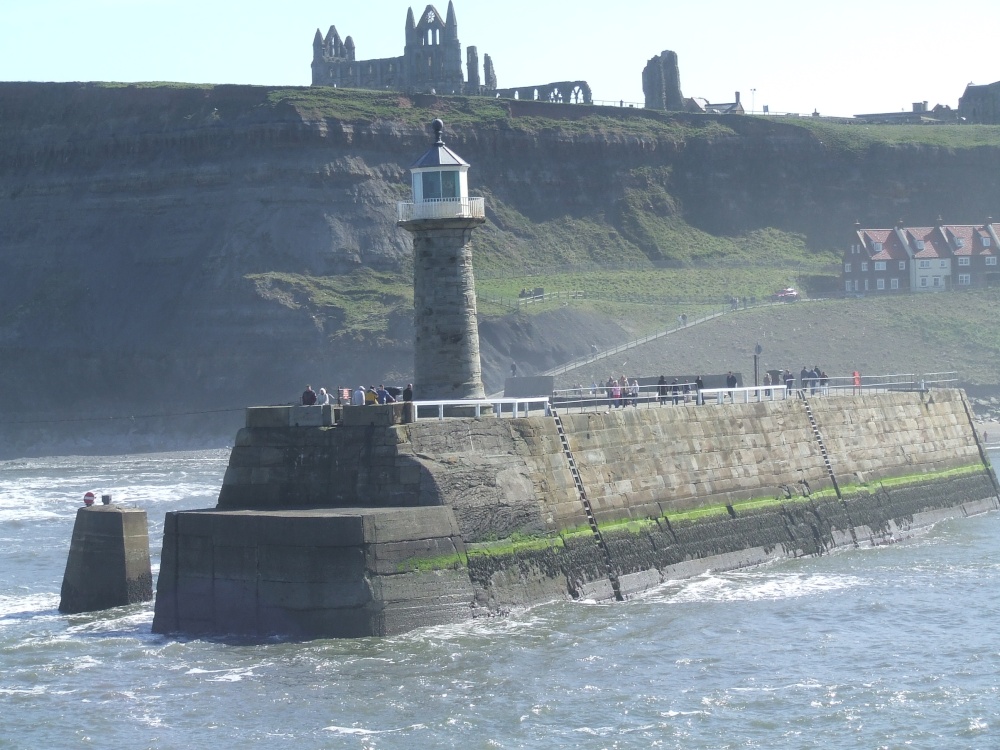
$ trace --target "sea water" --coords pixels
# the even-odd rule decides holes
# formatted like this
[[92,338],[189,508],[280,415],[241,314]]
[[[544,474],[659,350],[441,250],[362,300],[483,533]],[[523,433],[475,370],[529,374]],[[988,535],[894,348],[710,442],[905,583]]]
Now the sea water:
[[154,578],[157,572],[165,511],[214,506],[228,457],[226,450],[117,457],[68,457],[0,462],[0,748],[199,748],[203,747],[380,748],[999,748],[1000,739],[1000,560],[997,553],[1000,513],[940,523],[892,546],[857,549],[669,583],[623,603],[552,602],[510,615],[383,638],[253,643],[153,635],[151,603],[83,615],[63,616],[56,610],[75,516],[85,490],[148,511]]

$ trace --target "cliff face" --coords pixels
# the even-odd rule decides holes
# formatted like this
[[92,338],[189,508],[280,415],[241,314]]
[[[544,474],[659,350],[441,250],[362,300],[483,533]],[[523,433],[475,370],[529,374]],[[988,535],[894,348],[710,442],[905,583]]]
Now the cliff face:
[[[330,386],[408,379],[412,362],[412,323],[403,305],[377,337],[338,337],[344,319],[335,307],[319,309],[291,286],[262,280],[257,274],[333,277],[361,268],[396,271],[409,265],[410,237],[395,226],[395,201],[409,197],[407,167],[429,142],[425,123],[439,114],[447,121],[447,143],[471,163],[471,191],[487,196],[489,222],[476,242],[483,257],[533,260],[543,251],[556,263],[583,253],[600,256],[600,240],[553,236],[541,252],[518,223],[586,219],[627,256],[669,257],[669,252],[635,231],[635,212],[672,213],[711,233],[736,233],[767,225],[805,233],[817,247],[835,246],[855,218],[881,223],[902,213],[914,220],[931,220],[939,214],[963,221],[983,221],[1000,199],[1000,146],[961,150],[913,146],[855,152],[831,148],[806,129],[745,118],[719,120],[611,110],[596,126],[578,122],[592,110],[524,102],[490,102],[489,118],[477,115],[470,100],[427,97],[353,100],[350,92],[234,86],[205,87],[0,83],[0,428],[8,455],[34,450],[89,449],[97,418],[116,439],[113,448],[174,448],[166,434],[231,436],[246,404],[290,402],[307,383]],[[554,356],[543,334],[505,347],[504,324],[494,324],[483,339],[487,390],[499,390],[510,356]],[[638,182],[666,197],[663,202],[630,203]],[[621,334],[610,325],[597,333],[612,342]]]

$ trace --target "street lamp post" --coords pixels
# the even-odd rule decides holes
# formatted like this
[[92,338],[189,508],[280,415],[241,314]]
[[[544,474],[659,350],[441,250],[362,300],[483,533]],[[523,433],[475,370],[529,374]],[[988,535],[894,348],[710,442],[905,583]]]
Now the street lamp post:
[[756,343],[754,350],[754,384],[755,388],[759,386],[758,375],[758,367],[759,357],[762,352],[762,348],[760,344]]
[[751,90],[752,94],[752,101],[751,114],[755,114],[755,93],[756,89],[752,88]]

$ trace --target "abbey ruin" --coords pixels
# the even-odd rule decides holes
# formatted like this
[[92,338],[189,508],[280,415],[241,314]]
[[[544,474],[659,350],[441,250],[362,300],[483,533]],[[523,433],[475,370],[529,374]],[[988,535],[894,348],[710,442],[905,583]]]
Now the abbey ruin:
[[453,3],[449,0],[447,15],[443,18],[433,5],[427,5],[417,22],[411,8],[407,11],[404,52],[400,57],[366,60],[357,60],[355,41],[349,36],[342,40],[335,26],[330,27],[325,38],[317,28],[313,43],[312,85],[398,91],[412,93],[460,94],[546,101],[556,103],[592,103],[591,90],[586,81],[566,81],[501,89],[498,85],[493,63],[489,55],[484,53],[482,77],[480,73],[478,50],[474,45],[466,48],[467,76],[463,76],[461,48]]

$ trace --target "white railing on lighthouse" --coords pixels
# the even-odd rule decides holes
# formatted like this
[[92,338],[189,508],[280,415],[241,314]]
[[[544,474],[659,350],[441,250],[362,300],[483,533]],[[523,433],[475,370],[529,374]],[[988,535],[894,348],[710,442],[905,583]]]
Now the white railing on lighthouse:
[[453,198],[425,200],[421,202],[398,202],[397,207],[398,222],[428,219],[473,218],[485,219],[485,211],[484,198],[480,197],[470,198]]

